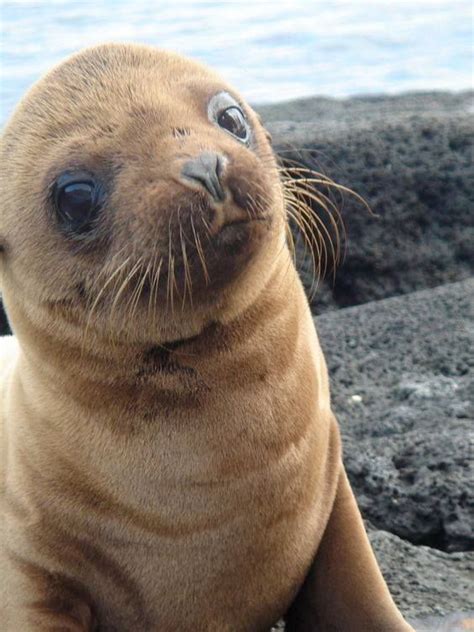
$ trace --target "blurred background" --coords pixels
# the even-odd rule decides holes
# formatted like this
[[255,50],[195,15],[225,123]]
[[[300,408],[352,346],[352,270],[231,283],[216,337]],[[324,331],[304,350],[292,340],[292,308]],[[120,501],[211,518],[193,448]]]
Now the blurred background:
[[[339,225],[345,258],[313,294],[314,268],[296,227],[297,265],[311,301],[333,385],[333,405],[342,429],[345,463],[377,555],[395,600],[420,632],[467,630],[474,625],[473,581],[474,547],[473,451],[474,389],[472,353],[474,332],[474,243],[473,12],[471,0],[260,0],[219,2],[208,0],[109,0],[105,2],[2,0],[1,5],[1,58],[0,127],[29,86],[54,64],[78,49],[104,41],[136,41],[174,50],[203,61],[219,71],[260,113],[281,162],[321,173],[312,191],[335,202],[345,226],[346,238]],[[327,211],[304,192],[300,193],[332,240],[336,238]],[[354,190],[371,206],[372,214],[357,198],[321,181],[325,177]],[[330,240],[323,236],[327,267],[333,269]],[[10,331],[0,306],[0,335]]]
[[1,4],[2,39],[1,116],[3,122],[26,89],[45,71],[71,53],[83,47],[105,41],[137,41],[171,49],[196,58],[214,67],[252,103],[265,103],[312,95],[343,96],[358,94],[397,93],[410,90],[461,90],[470,87],[472,79],[472,3],[468,0],[285,0],[266,1],[156,0],[110,0],[103,2],[68,0],[4,0]]

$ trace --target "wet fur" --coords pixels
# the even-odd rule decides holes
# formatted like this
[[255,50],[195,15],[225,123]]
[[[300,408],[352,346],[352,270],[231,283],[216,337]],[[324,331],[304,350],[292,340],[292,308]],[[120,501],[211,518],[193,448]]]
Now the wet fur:
[[[286,243],[287,211],[280,173],[266,135],[255,114],[239,98],[255,133],[249,149],[206,120],[206,101],[220,89],[236,94],[208,69],[178,56],[142,46],[108,45],[81,52],[52,71],[29,92],[8,125],[2,143],[1,283],[5,303],[17,341],[3,342],[0,354],[2,447],[1,623],[10,632],[166,630],[264,631],[288,610],[288,630],[409,631],[392,601],[373,556],[341,462],[339,431],[331,410],[327,372],[307,301]],[[93,234],[84,240],[72,239],[57,229],[49,195],[55,174],[75,164],[101,174],[108,187],[108,204]],[[181,161],[205,150],[220,151],[230,159],[224,182],[230,197],[222,208],[213,208],[202,192],[191,190],[179,179]],[[242,218],[256,221],[231,225]]]

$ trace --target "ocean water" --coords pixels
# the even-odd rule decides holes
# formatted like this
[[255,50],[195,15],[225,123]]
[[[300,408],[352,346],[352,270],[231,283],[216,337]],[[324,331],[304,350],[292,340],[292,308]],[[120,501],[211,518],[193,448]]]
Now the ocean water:
[[472,0],[242,0],[238,1],[188,0],[106,0],[100,3],[81,0],[2,0],[1,5],[1,65],[0,124],[4,122],[23,93],[46,70],[69,54],[83,47],[106,41],[137,41],[175,50],[199,59],[214,67],[252,103],[270,102],[317,94],[331,96],[441,89],[454,90],[466,89],[472,87]]

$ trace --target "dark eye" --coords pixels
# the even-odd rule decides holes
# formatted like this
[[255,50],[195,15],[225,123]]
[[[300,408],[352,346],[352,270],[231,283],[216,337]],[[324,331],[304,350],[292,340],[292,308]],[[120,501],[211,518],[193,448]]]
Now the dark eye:
[[220,127],[226,130],[241,140],[245,142],[248,140],[249,134],[249,126],[240,108],[236,106],[230,106],[218,115],[217,122]]
[[64,172],[57,180],[54,187],[54,201],[58,218],[63,226],[69,231],[80,233],[88,231],[91,227],[92,223],[103,203],[104,194],[102,186],[90,174],[79,172]]
[[252,132],[251,127],[241,107],[236,99],[228,93],[223,91],[216,94],[211,98],[208,104],[208,115],[209,121],[230,133],[239,141],[246,144],[250,143]]

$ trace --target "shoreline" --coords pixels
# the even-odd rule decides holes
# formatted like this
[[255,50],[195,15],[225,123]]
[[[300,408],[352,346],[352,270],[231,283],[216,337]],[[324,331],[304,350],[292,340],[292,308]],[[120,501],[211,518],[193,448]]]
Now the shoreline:
[[360,106],[367,107],[384,103],[393,107],[402,102],[407,105],[412,112],[418,103],[422,111],[426,111],[426,104],[430,102],[431,108],[451,110],[456,109],[467,111],[474,111],[474,88],[470,89],[448,90],[437,89],[429,90],[413,90],[388,93],[363,93],[346,96],[335,96],[324,94],[319,94],[267,102],[252,102],[251,106],[262,115],[265,121],[284,120],[290,120],[307,121],[307,115],[313,106],[319,104],[323,111],[325,105],[333,105],[355,109]]

